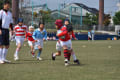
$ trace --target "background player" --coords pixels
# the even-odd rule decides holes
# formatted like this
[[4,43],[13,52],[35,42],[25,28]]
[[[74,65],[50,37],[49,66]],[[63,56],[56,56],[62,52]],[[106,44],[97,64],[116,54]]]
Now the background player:
[[26,39],[24,40],[28,40],[28,45],[30,46],[31,50],[31,52],[30,52],[32,55],[32,57],[35,57],[34,46],[35,41],[32,36],[34,31],[34,26],[29,26],[29,32],[26,33]]

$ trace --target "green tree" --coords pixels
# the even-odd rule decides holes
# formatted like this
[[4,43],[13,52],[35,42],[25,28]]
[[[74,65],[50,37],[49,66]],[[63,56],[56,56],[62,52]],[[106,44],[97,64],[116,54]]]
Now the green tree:
[[37,15],[37,12],[35,12],[33,13],[34,17],[37,17],[38,13]]
[[110,24],[110,20],[111,18],[110,14],[106,14],[104,17],[104,25],[107,26]]
[[119,11],[117,12],[116,12],[114,17],[113,18],[114,25],[120,25],[120,11]]
[[84,24],[87,25],[91,26],[92,25],[97,25],[98,23],[98,14],[94,15],[89,13],[86,13],[86,16],[83,21]]
[[4,8],[3,7],[3,0],[0,0],[0,9]]
[[41,10],[40,11],[39,13],[42,18],[45,22],[51,22],[52,20],[51,15],[51,11],[47,11]]

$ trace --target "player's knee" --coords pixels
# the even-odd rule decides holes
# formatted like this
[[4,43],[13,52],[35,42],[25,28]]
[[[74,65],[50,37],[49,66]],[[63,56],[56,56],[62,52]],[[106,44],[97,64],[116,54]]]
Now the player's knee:
[[21,49],[21,45],[18,45],[17,48],[20,49]]
[[35,48],[32,46],[31,46],[30,45],[31,49]]

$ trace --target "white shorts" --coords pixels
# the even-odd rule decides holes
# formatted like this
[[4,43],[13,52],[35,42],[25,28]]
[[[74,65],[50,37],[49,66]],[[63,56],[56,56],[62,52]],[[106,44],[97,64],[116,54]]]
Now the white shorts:
[[28,45],[30,46],[34,46],[34,43],[32,41],[28,41]]
[[68,50],[71,50],[72,48],[72,44],[71,40],[67,40],[69,41],[60,41],[61,46],[64,47],[62,46],[67,46]]
[[21,44],[22,46],[25,39],[24,37],[15,37],[16,43],[16,45]]
[[42,39],[38,40],[36,43],[35,41],[35,45],[34,48],[37,49],[38,49],[38,47],[39,45],[42,49],[43,47],[43,40]]
[[60,42],[57,41],[56,45],[56,49],[57,51],[61,51],[62,50],[62,46],[61,46]]

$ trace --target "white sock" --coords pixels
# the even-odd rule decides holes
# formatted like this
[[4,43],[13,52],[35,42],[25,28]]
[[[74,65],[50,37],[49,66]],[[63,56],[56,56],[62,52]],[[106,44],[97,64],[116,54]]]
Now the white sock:
[[74,52],[72,52],[73,59],[76,60],[77,60],[76,56]]
[[2,60],[6,60],[6,56],[7,56],[8,49],[4,48],[3,49],[3,53]]
[[14,57],[18,57],[19,49],[16,49],[14,56]]
[[2,60],[3,49],[1,47],[0,50],[0,60]]
[[55,58],[56,54],[56,53],[54,53],[53,55]]

